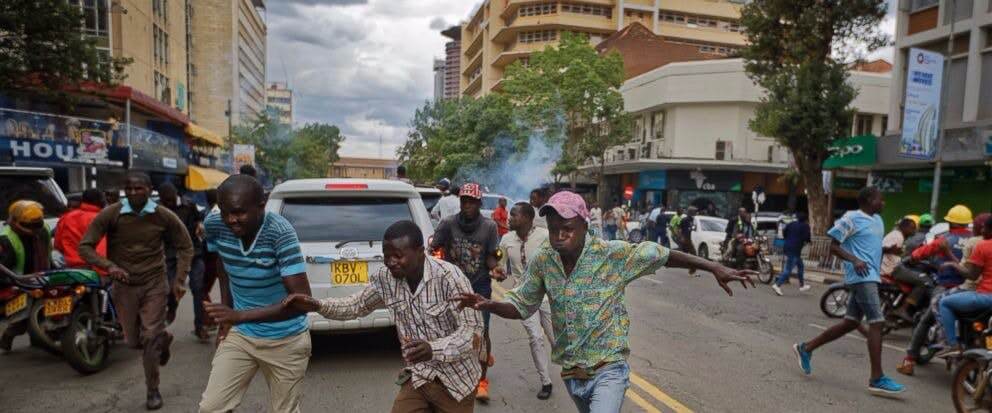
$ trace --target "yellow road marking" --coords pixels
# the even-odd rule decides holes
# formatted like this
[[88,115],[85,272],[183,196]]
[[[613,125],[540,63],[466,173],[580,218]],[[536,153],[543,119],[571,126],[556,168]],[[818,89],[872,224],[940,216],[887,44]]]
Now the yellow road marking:
[[[631,382],[657,400],[678,413],[693,413],[693,411],[661,390],[639,375],[631,370],[630,375]],[[637,393],[629,389],[625,395],[649,413],[660,412],[646,400]],[[494,297],[500,300],[507,290],[497,283],[492,283],[495,291]]]
[[646,412],[651,413],[661,413],[661,411],[655,407],[650,403],[633,390],[628,388],[625,394],[627,398],[631,400],[640,407]]
[[630,375],[631,382],[633,383],[656,399],[664,404],[676,412],[681,413],[692,413],[693,411],[656,387],[642,377],[632,371],[631,370]]

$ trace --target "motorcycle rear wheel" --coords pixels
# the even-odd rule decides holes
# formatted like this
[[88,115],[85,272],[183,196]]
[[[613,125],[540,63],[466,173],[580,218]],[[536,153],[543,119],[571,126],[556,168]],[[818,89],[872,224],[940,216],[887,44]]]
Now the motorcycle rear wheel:
[[849,295],[848,289],[843,286],[828,289],[822,296],[820,302],[821,311],[827,316],[831,318],[841,318],[845,316],[847,311],[847,303]]
[[40,348],[49,353],[56,356],[61,355],[61,347],[57,333],[53,331],[46,331],[43,326],[44,322],[44,317],[43,313],[44,309],[43,300],[37,300],[31,308],[28,317],[28,331],[31,345]]
[[774,278],[775,274],[774,267],[770,261],[765,261],[760,255],[757,259],[758,273],[758,280],[765,284],[770,284]]
[[973,359],[966,359],[959,365],[954,374],[954,378],[952,382],[952,398],[956,411],[960,412],[983,411],[988,411],[992,406],[992,391],[987,384],[981,399],[976,401],[973,396],[975,395],[977,381],[984,373],[986,363],[981,363],[977,360]]
[[69,325],[64,331],[61,341],[63,354],[67,362],[78,372],[84,375],[92,374],[103,370],[106,365],[110,349],[110,343],[108,339],[99,329],[100,319],[87,309],[80,308],[73,314]]

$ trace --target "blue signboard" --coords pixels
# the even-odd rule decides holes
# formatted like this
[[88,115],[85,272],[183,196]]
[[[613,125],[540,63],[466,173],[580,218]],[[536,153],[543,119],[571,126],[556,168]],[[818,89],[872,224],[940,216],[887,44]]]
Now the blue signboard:
[[127,159],[127,148],[123,144],[123,135],[118,128],[118,124],[68,116],[28,112],[0,108],[0,150],[13,155],[13,161],[67,164],[78,164],[124,166]]
[[131,131],[131,143],[133,155],[132,168],[142,170],[169,173],[184,176],[187,172],[188,161],[184,153],[184,146],[180,132],[170,130],[169,125],[157,124],[150,121],[149,126],[158,129],[158,131],[132,126]]
[[638,173],[638,190],[662,190],[666,189],[667,183],[667,171],[663,170],[656,170],[654,171],[646,171]]

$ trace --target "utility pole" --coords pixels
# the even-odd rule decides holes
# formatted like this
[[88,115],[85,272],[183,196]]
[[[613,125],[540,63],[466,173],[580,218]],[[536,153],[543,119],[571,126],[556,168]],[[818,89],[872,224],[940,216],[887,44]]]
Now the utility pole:
[[944,13],[950,13],[950,32],[948,38],[942,76],[940,110],[938,114],[938,132],[933,181],[933,186],[931,195],[930,212],[931,216],[938,216],[937,213],[941,183],[942,165],[942,146],[945,139],[946,131],[945,120],[947,116],[948,89],[949,75],[953,53],[955,33],[955,22],[956,0],[949,0],[949,2],[944,4],[950,5]]

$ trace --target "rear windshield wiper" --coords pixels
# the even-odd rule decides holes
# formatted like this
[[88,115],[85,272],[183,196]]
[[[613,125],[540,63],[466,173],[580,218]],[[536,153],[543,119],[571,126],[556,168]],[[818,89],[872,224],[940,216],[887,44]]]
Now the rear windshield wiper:
[[346,241],[342,241],[338,243],[333,247],[337,249],[338,249],[345,245],[350,243],[361,242],[368,242],[370,248],[373,247],[373,242],[374,244],[375,240],[348,240]]

